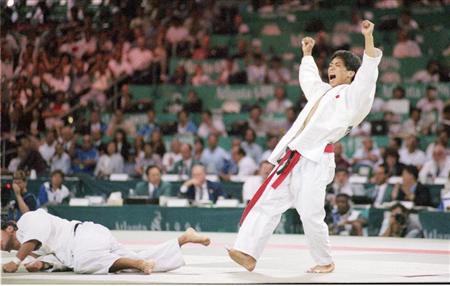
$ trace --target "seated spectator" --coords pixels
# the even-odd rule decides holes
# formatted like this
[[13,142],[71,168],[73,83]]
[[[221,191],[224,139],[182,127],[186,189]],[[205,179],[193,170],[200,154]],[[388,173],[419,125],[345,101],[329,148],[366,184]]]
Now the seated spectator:
[[166,152],[166,150],[162,135],[161,131],[159,130],[154,130],[153,134],[152,132],[150,143],[155,153],[159,155],[161,158]]
[[411,39],[407,31],[403,30],[400,30],[397,35],[397,42],[393,50],[393,56],[396,58],[406,58],[410,57],[415,58],[422,56],[422,54],[419,46],[417,42]]
[[136,134],[136,128],[134,124],[131,120],[125,119],[123,111],[120,109],[116,109],[113,116],[112,117],[107,129],[106,134],[109,136],[113,136],[113,134],[117,131],[115,130],[121,129],[125,131],[127,135],[131,136],[135,136]]
[[197,126],[190,120],[189,119],[189,115],[188,111],[184,110],[181,110],[178,114],[177,134],[196,134],[197,130]]
[[156,122],[156,114],[155,110],[151,109],[147,111],[147,122],[139,129],[138,134],[138,135],[143,137],[145,142],[149,142],[152,134],[154,130],[159,130],[160,126]]
[[117,152],[116,143],[112,141],[107,144],[106,153],[100,156],[94,172],[94,175],[101,178],[109,178],[110,174],[123,173],[124,167],[124,160],[121,154]]
[[404,88],[400,86],[398,86],[393,89],[392,93],[392,97],[387,101],[384,108],[386,111],[390,111],[394,113],[395,114],[405,114],[409,113],[410,107],[410,102],[406,97],[406,92]]
[[327,200],[332,201],[337,195],[341,194],[345,194],[351,197],[354,195],[354,186],[349,182],[349,178],[350,174],[348,170],[349,169],[336,169],[334,179],[332,183],[327,190]]
[[198,136],[203,137],[201,138],[206,138],[212,133],[217,135],[218,136],[227,136],[227,133],[224,124],[222,120],[217,118],[214,118],[211,112],[212,111],[207,110],[202,113],[202,120],[199,127],[197,132]]
[[448,134],[450,134],[450,105],[448,102],[444,107],[443,109],[442,118],[439,125],[438,130],[440,131],[444,131]]
[[162,166],[161,158],[158,154],[154,153],[154,149],[150,143],[145,143],[143,152],[139,154],[137,154],[135,170],[138,175],[143,176],[145,175],[144,171],[145,171],[147,167],[151,165],[155,165],[161,168]]
[[400,134],[404,136],[406,136],[409,134],[422,135],[426,135],[430,134],[432,125],[433,125],[433,122],[422,117],[422,113],[420,109],[416,108],[411,108],[410,111],[410,118],[405,121],[402,125],[401,131]]
[[226,85],[236,83],[246,83],[247,81],[246,73],[244,73],[244,79],[239,79],[239,77],[242,77],[238,66],[233,58],[227,58],[225,62],[225,65],[217,80],[217,84],[220,85]]
[[105,124],[101,121],[100,114],[98,110],[94,110],[90,113],[89,128],[88,132],[91,133],[95,131],[100,131],[102,134],[106,132],[107,128],[106,124]]
[[336,201],[332,212],[332,216],[329,223],[329,230],[331,235],[342,235],[363,236],[363,226],[365,225],[366,221],[362,216],[360,212],[355,210],[351,207],[351,199],[347,194],[341,193],[336,196]]
[[219,174],[220,170],[222,170],[224,166],[226,160],[229,160],[230,156],[227,151],[225,151],[222,147],[218,146],[218,137],[214,134],[210,134],[208,137],[208,145],[203,151],[200,159],[201,163],[205,166],[206,172],[210,174]]
[[169,83],[177,85],[185,85],[186,83],[187,73],[185,68],[183,65],[179,65],[175,70],[175,71],[169,80]]
[[26,172],[30,172],[31,170],[35,170],[37,175],[41,175],[47,170],[47,166],[46,161],[42,158],[41,154],[37,151],[35,147],[31,141],[30,138],[26,137],[21,139],[21,146],[25,152],[22,154],[23,158],[21,158],[20,163],[17,167],[18,170],[22,170]]
[[74,133],[71,127],[65,126],[60,129],[60,136],[57,140],[62,143],[64,148],[65,152],[72,156],[75,153],[76,145]]
[[128,141],[127,136],[124,130],[120,129],[119,129],[115,131],[115,132],[113,141],[116,143],[116,147],[119,154],[120,153],[124,159],[129,157],[131,146],[129,142]]
[[54,205],[58,205],[63,203],[67,203],[70,198],[70,192],[68,188],[63,184],[64,180],[64,174],[61,170],[56,170],[51,173],[50,177],[50,181],[45,183],[41,185],[38,196],[39,202],[41,206]]
[[90,175],[94,175],[94,171],[99,157],[98,152],[92,145],[92,140],[90,135],[84,135],[82,140],[82,144],[81,148],[77,148],[75,154],[74,160],[72,162],[72,167],[73,173],[85,173]]
[[65,97],[64,93],[60,92],[56,93],[56,98],[54,102],[53,101],[43,113],[42,111],[42,116],[45,120],[45,124],[47,129],[56,128],[63,126],[63,122],[61,118],[70,110],[70,107]]
[[282,62],[280,57],[275,56],[271,59],[270,63],[270,67],[267,73],[267,82],[270,84],[287,84],[291,81],[291,76],[290,71],[286,68],[282,66]]
[[279,140],[278,136],[272,135],[268,135],[266,141],[266,149],[262,154],[259,163],[260,163],[267,160],[270,156],[275,148]]
[[131,76],[133,73],[133,67],[129,61],[125,58],[121,49],[115,49],[113,52],[112,58],[110,59],[108,63],[108,67],[112,74],[115,79],[119,79],[122,77]]
[[170,196],[171,188],[170,183],[162,181],[161,169],[155,165],[150,165],[146,168],[146,172],[147,181],[136,183],[135,194],[139,196],[146,196],[152,199],[157,199],[161,196]]
[[[433,86],[427,86],[426,91],[426,97],[419,100],[417,103],[416,107],[420,109],[424,114],[426,117],[430,113],[436,112],[438,116],[441,114],[443,109],[444,105],[441,99],[438,98],[437,88]],[[432,115],[431,120],[434,120],[439,119],[435,116],[437,115]]]
[[163,170],[166,172],[172,169],[177,161],[181,160],[182,156],[180,152],[181,144],[181,142],[176,138],[175,138],[171,140],[170,151],[165,153],[162,159]]
[[250,30],[247,24],[244,23],[243,18],[240,14],[236,14],[234,17],[233,21],[233,25],[231,29],[231,34],[247,34],[251,31]]
[[253,105],[250,111],[250,117],[248,120],[249,127],[255,131],[256,131],[257,136],[260,137],[266,136],[267,132],[268,134],[270,130],[269,122],[261,118],[262,114],[262,108],[257,105]]
[[426,150],[426,156],[427,160],[431,160],[434,149],[436,145],[443,145],[446,150],[447,155],[448,153],[447,148],[449,141],[449,136],[447,132],[442,130],[437,133],[437,137],[434,143],[429,144]]
[[411,218],[408,209],[399,203],[391,207],[391,212],[389,217],[383,221],[382,226],[380,230],[379,236],[390,237],[422,238],[423,234],[419,222]]
[[408,32],[410,31],[417,30],[419,27],[417,22],[413,19],[410,11],[409,10],[405,10],[401,12],[401,13],[397,23],[399,28],[403,30]]
[[275,92],[274,96],[275,98],[273,100],[269,101],[266,107],[266,112],[269,113],[281,113],[285,111],[288,108],[292,107],[293,103],[288,99],[286,97],[286,93],[284,88],[279,86],[275,88]]
[[[204,143],[202,139],[198,137],[195,137],[194,140],[194,146],[193,159],[199,161],[200,161],[203,154],[204,148]],[[208,136],[209,138],[209,135]]]
[[[25,172],[21,170],[19,170],[14,173],[13,177],[13,181],[12,188],[16,198],[11,198],[7,206],[8,216],[8,220],[13,220],[17,221],[23,214],[29,211],[33,211],[39,208],[39,203],[35,196],[32,193],[28,192],[27,185],[27,178]],[[2,196],[4,195],[2,192]]]
[[225,197],[220,184],[210,181],[206,179],[206,170],[204,166],[200,165],[195,165],[192,170],[192,177],[188,181],[184,182],[180,189],[180,195],[189,199],[192,203],[196,204],[209,203],[216,203],[219,197]]
[[146,46],[144,37],[140,37],[136,39],[136,47],[131,48],[128,54],[128,58],[130,63],[133,70],[133,72],[141,72],[145,70],[149,67],[153,60],[153,53]]
[[259,167],[258,174],[254,176],[248,177],[245,181],[243,185],[242,193],[243,197],[243,202],[246,204],[251,200],[262,184],[264,180],[268,177],[273,169],[274,166],[267,161],[262,161],[259,165]]
[[384,159],[384,167],[386,168],[386,172],[389,177],[396,176],[401,176],[403,169],[405,165],[404,164],[399,162],[400,156],[398,152],[395,148],[391,147],[389,147],[385,150]]
[[370,196],[372,199],[374,206],[379,206],[386,202],[390,202],[392,199],[392,185],[388,184],[389,175],[387,171],[387,165],[378,165],[375,169],[371,181],[374,185],[374,187],[371,191]]
[[353,160],[352,164],[355,165],[360,165],[369,166],[373,168],[375,165],[380,159],[381,155],[379,149],[374,147],[373,144],[373,139],[370,137],[365,137],[362,142],[363,146],[356,151],[353,156]]
[[426,157],[424,152],[419,149],[418,148],[418,139],[415,135],[410,135],[406,138],[405,143],[405,147],[399,150],[400,158],[400,162],[406,165],[412,165],[416,166],[416,168],[420,169],[424,164],[426,160]]
[[255,142],[256,140],[256,133],[253,129],[249,128],[245,131],[244,141],[241,144],[241,146],[244,150],[247,155],[256,163],[261,161],[261,159],[263,151],[260,145],[259,145]]
[[176,162],[173,167],[169,172],[169,173],[173,174],[177,174],[181,176],[185,175],[190,176],[191,176],[191,172],[194,165],[196,165],[201,164],[199,160],[194,159],[193,155],[193,151],[191,145],[186,143],[182,143],[180,149],[181,159]]
[[54,154],[55,152],[55,148],[57,141],[56,143],[55,132],[51,130],[47,132],[45,142],[40,146],[39,147],[39,151],[43,159],[46,161],[47,165],[51,164],[50,163],[50,160]]
[[194,90],[190,90],[187,95],[187,102],[183,105],[183,109],[190,113],[201,113],[203,110],[203,103],[201,99],[199,98],[198,94]]
[[346,156],[344,150],[344,146],[339,142],[338,142],[334,144],[334,149],[335,159],[336,169],[344,169],[348,170],[351,166],[350,161]]
[[444,146],[440,145],[435,145],[432,155],[432,159],[426,162],[423,166],[419,173],[419,181],[423,184],[433,184],[436,178],[447,178],[449,174],[450,170],[450,158],[446,154],[446,150]]
[[418,83],[435,83],[439,82],[440,75],[439,74],[439,62],[435,60],[430,60],[427,64],[427,66],[425,70],[421,70],[416,72],[412,78],[411,82]]
[[16,157],[12,159],[11,160],[8,165],[8,173],[14,174],[18,169],[18,165],[19,166],[22,160],[26,158],[26,153],[23,147],[19,146],[17,149],[17,157]]
[[431,197],[430,193],[427,187],[426,187],[417,181],[418,177],[418,170],[415,166],[407,165],[404,169],[402,175],[403,180],[401,184],[396,184],[393,189],[392,194],[392,200],[405,201],[409,201],[413,202],[415,206],[432,206]]
[[70,156],[66,153],[62,144],[58,143],[55,148],[55,153],[51,159],[50,160],[50,171],[53,172],[57,170],[61,172],[66,175],[70,173],[71,161]]
[[253,59],[253,63],[247,66],[247,75],[248,83],[251,84],[264,84],[267,73],[267,68],[264,62],[263,56],[259,54],[255,54]]
[[208,75],[204,73],[203,69],[201,65],[197,65],[195,69],[194,75],[191,80],[191,84],[194,86],[199,86],[208,85],[212,84],[212,81]]
[[223,170],[219,175],[223,181],[230,181],[231,175],[235,175],[241,178],[245,178],[245,177],[254,175],[258,167],[253,159],[246,155],[246,153],[242,147],[238,146],[234,146],[231,151],[231,160],[226,163]]

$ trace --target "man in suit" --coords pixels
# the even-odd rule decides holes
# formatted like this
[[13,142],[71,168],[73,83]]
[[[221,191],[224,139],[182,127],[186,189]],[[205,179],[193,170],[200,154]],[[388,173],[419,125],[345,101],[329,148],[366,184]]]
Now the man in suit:
[[192,149],[191,145],[186,143],[181,144],[180,152],[182,157],[182,159],[178,161],[174,164],[173,169],[168,173],[174,174],[191,176],[191,172],[194,165],[201,163],[193,158]]
[[210,181],[206,179],[206,168],[202,165],[195,165],[192,169],[192,174],[191,179],[188,180],[181,186],[180,191],[181,196],[185,197],[195,204],[207,203],[209,202],[216,203],[219,197],[225,197],[220,184]]
[[137,183],[135,190],[136,195],[143,196],[147,196],[152,199],[156,199],[163,195],[168,196],[170,195],[171,186],[169,183],[161,181],[161,169],[155,165],[151,165],[146,168],[147,181]]
[[383,164],[376,166],[372,180],[375,185],[370,195],[373,201],[373,206],[379,206],[384,203],[392,201],[392,185],[388,184],[389,175],[387,166]]

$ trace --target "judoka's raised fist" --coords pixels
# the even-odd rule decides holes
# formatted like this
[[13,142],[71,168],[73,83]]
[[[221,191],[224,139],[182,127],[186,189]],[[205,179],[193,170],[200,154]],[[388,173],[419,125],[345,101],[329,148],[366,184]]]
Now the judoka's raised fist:
[[374,24],[371,22],[367,20],[364,20],[361,24],[361,31],[364,36],[371,36],[373,33],[374,28]]
[[313,38],[309,37],[305,37],[302,41],[302,48],[303,54],[304,56],[308,56],[312,54],[312,50],[315,44],[315,40]]

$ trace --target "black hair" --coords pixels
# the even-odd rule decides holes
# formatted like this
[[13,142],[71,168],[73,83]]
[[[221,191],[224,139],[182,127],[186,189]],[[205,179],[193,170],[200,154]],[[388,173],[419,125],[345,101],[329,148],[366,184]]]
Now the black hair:
[[159,166],[155,165],[149,165],[146,169],[146,170],[145,174],[148,175],[148,173],[151,169],[156,168],[158,169],[161,174],[161,168]]
[[417,180],[418,176],[418,170],[416,166],[412,165],[406,165],[403,170],[409,173],[410,174]]
[[398,162],[400,156],[398,152],[395,148],[389,147],[387,149],[386,147],[385,154],[385,158],[387,158],[387,156],[391,156],[396,158]]
[[[361,59],[350,51],[342,50],[337,50],[332,56],[330,61],[331,61],[336,58],[338,58],[342,60],[347,70],[357,72],[357,71],[361,65]],[[354,76],[353,75],[352,82],[354,78]]]
[[6,230],[9,226],[13,227],[16,232],[18,229],[16,222],[11,220],[10,221],[6,221],[2,220],[1,225],[1,230]]
[[426,88],[427,92],[429,90],[437,90],[437,88],[436,87],[432,85],[428,85]]
[[241,147],[239,145],[238,150],[238,154],[243,156],[244,158],[246,155],[246,154],[245,150]]
[[340,194],[336,195],[336,199],[340,197],[344,197],[345,198],[349,201],[351,198],[348,194],[342,193],[338,193]]
[[63,180],[65,176],[64,174],[61,170],[57,169],[58,170],[53,170],[55,171],[51,172],[50,177],[53,177],[55,175],[60,175],[62,178]]
[[400,208],[402,211],[402,213],[407,214],[409,213],[408,209],[403,205],[401,203],[397,203],[393,205],[390,210],[392,211],[393,210],[397,208]]

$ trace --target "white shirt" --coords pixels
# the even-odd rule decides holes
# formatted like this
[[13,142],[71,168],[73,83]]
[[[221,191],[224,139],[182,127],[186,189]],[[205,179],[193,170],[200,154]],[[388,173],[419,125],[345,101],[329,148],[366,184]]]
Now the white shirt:
[[250,65],[247,69],[247,73],[248,81],[249,84],[263,84],[266,76],[266,66],[264,65],[258,66],[254,65]]
[[[299,79],[301,87],[308,101],[290,129],[281,139],[267,161],[275,165],[277,161],[284,153],[287,147],[300,153],[305,157],[315,162],[319,162],[322,157],[326,144],[337,142],[347,134],[349,128],[359,125],[370,111],[374,98],[378,73],[378,66],[381,60],[382,52],[377,48],[377,57],[370,57],[364,53],[362,64],[355,76],[354,81],[350,84],[344,84],[332,88],[329,84],[322,81],[317,67],[312,56],[307,56],[303,57],[299,72]],[[303,130],[299,133],[308,115],[318,101],[320,99],[320,104],[309,122]]]
[[123,59],[122,60],[121,62],[116,61],[115,59],[111,59],[108,64],[108,66],[112,73],[115,78],[119,78],[120,76],[127,75],[132,75],[133,71],[133,68],[131,64],[127,61]]
[[166,39],[167,39],[169,43],[174,44],[172,43],[177,43],[184,40],[188,40],[189,32],[185,27],[181,26],[179,27],[171,26],[167,31],[166,35]]
[[415,73],[412,79],[412,82],[417,83],[415,82],[428,83],[438,83],[439,81],[439,73],[432,75],[426,70],[422,70]]
[[243,189],[242,193],[243,197],[243,201],[244,203],[252,199],[255,194],[261,185],[263,181],[262,177],[258,175],[259,176],[255,176],[247,177],[243,185]]
[[16,233],[16,237],[21,244],[31,240],[36,240],[40,242],[41,246],[39,250],[46,254],[52,253],[67,267],[73,268],[73,262],[72,251],[74,247],[73,243],[74,239],[74,225],[80,221],[69,221],[49,214],[42,209],[28,212],[22,215],[17,223],[18,229]]
[[254,160],[248,156],[245,156],[239,161],[238,166],[238,176],[245,176],[254,175],[255,171],[259,168],[258,167]]
[[[194,186],[195,190],[195,201],[198,202],[209,202],[209,194],[207,186],[207,182],[205,181],[202,185],[201,187]],[[182,185],[180,189],[181,194],[182,193],[186,193],[187,192],[189,188],[183,185]]]
[[289,99],[285,99],[280,102],[279,100],[275,99],[273,99],[267,104],[266,108],[266,112],[269,113],[284,113],[286,109],[292,106],[293,104]]
[[65,174],[68,174],[70,171],[71,164],[71,160],[68,154],[64,152],[61,156],[62,157],[59,157],[55,154],[51,159],[50,161],[51,171],[60,170]]
[[400,42],[395,45],[393,52],[393,56],[396,58],[416,57],[420,57],[422,55],[421,52],[419,45],[415,42],[411,40],[409,40],[405,42]]
[[[207,138],[211,132],[212,131],[211,129],[206,123],[202,122],[199,127],[197,132],[198,136],[202,137],[203,138]],[[226,134],[226,132],[224,124],[222,120],[213,119],[212,126],[213,124],[214,129],[222,134]]]
[[61,187],[53,191],[52,190],[50,186],[50,182],[45,182],[44,185],[47,194],[48,200],[47,204],[50,205],[54,205],[61,204],[63,200],[69,196],[70,195],[70,191],[69,190],[65,185],[61,185]]
[[164,154],[162,159],[162,163],[166,170],[171,170],[176,162],[182,160],[182,156],[180,153],[176,154],[172,152],[169,152]]
[[123,156],[118,153],[116,153],[112,155],[111,156],[106,154],[102,155],[97,163],[94,173],[96,176],[102,173],[102,175],[110,175],[114,173],[123,173],[124,163]]
[[426,157],[424,152],[418,149],[417,149],[412,153],[409,152],[406,148],[402,148],[399,152],[400,157],[399,161],[404,164],[409,165],[419,166],[423,166],[426,160]]
[[[438,163],[434,160],[427,161],[423,166],[419,173],[419,181],[423,184],[428,184],[433,183],[435,178],[439,177],[448,178],[450,170],[450,160],[448,156],[445,161],[439,166],[438,167]],[[429,181],[429,177],[431,177],[431,182]]]
[[51,145],[47,145],[49,144],[45,143],[39,147],[39,151],[44,160],[49,164],[51,159],[55,153],[56,141]]

